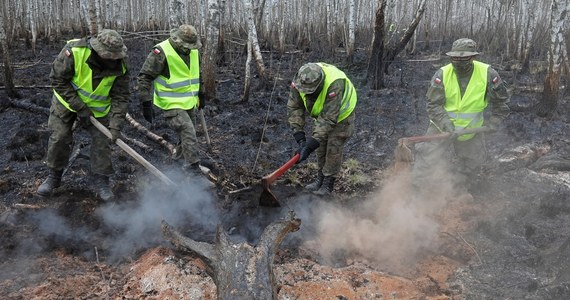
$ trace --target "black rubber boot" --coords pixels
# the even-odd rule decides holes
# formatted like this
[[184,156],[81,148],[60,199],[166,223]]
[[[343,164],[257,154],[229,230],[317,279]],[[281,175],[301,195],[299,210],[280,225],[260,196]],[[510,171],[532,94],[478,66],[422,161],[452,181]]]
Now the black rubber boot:
[[46,196],[50,196],[54,189],[59,187],[61,183],[61,179],[63,171],[58,171],[50,170],[50,172],[48,176],[44,181],[39,187],[37,191],[37,195],[45,197]]
[[319,195],[330,195],[333,191],[336,178],[332,176],[325,176],[322,183],[321,187],[316,191],[315,190],[314,194]]
[[114,196],[110,185],[109,178],[108,176],[98,174],[96,175],[95,176],[95,188],[99,197],[104,201],[108,201],[112,199]]
[[321,170],[320,171],[319,169],[317,178],[312,182],[304,187],[306,188],[306,189],[313,192],[313,191],[317,191],[321,186],[323,182],[324,176]]
[[194,164],[186,165],[185,164],[184,169],[187,174],[191,176],[203,176],[203,174],[200,168],[200,167],[199,163],[192,163]]

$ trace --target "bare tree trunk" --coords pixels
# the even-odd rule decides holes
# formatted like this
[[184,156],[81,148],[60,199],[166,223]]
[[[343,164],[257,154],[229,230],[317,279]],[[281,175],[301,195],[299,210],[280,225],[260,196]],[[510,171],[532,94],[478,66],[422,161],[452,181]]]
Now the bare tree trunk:
[[386,0],[379,0],[379,4],[376,11],[374,33],[372,44],[372,49],[367,72],[367,81],[369,81],[371,89],[377,90],[384,87],[383,76],[384,72],[383,63],[384,65],[383,56],[384,51],[385,23],[385,18]]
[[225,1],[213,0],[208,0],[208,22],[206,40],[203,54],[203,64],[202,68],[204,89],[210,99],[216,99],[216,79],[217,65],[219,61],[219,57],[218,53],[220,36],[220,14],[224,9]]
[[257,36],[257,31],[256,26],[254,22],[254,16],[252,6],[252,0],[244,0],[248,29],[248,39],[251,43],[251,50],[256,62],[257,69],[263,84],[264,83],[268,82],[270,79],[267,73],[261,53]]
[[393,48],[386,51],[386,55],[384,61],[384,71],[387,72],[389,66],[397,55],[403,50],[409,41],[412,37],[424,13],[426,4],[426,0],[422,0],[420,2],[414,18],[409,26],[405,30],[403,35],[397,44]]
[[14,97],[19,98],[19,96],[15,89],[13,78],[13,70],[11,62],[11,57],[9,48],[8,43],[9,40],[6,33],[8,26],[8,13],[7,15],[8,8],[7,1],[3,1],[0,14],[0,45],[1,43],[4,71],[4,82],[6,90],[8,97]]
[[36,52],[37,34],[37,26],[36,22],[37,10],[37,4],[35,0],[31,0],[33,1],[30,1],[30,5],[28,7],[28,15],[30,19],[30,28],[32,36],[31,47],[32,47],[32,51],[35,56]]
[[569,12],[569,0],[553,0],[551,7],[550,38],[550,42],[548,56],[549,64],[548,69],[548,73],[546,77],[541,101],[536,105],[536,112],[538,116],[545,117],[549,117],[556,111],[558,104],[560,77],[563,55],[562,48],[566,46],[564,39],[564,23]]
[[355,25],[356,27],[355,21],[356,23],[355,16],[355,0],[350,0],[348,4],[349,5],[348,12],[349,10],[348,17],[348,36],[346,46],[347,51],[347,55],[346,59],[348,64],[350,64],[353,62],[355,47]]
[[170,29],[178,27],[184,23],[184,19],[182,15],[186,9],[184,3],[183,3],[179,0],[170,0],[169,7],[169,18],[168,20]]
[[247,102],[249,98],[249,96],[251,85],[251,71],[252,51],[252,44],[251,40],[248,39],[247,46],[247,57],[245,67],[244,89],[243,94],[240,100],[240,102]]
[[245,299],[260,300],[277,299],[278,293],[275,276],[273,272],[273,261],[277,250],[286,235],[299,229],[301,222],[292,215],[286,220],[276,221],[267,226],[261,236],[258,245],[254,247],[246,243],[234,244],[229,241],[227,234],[220,225],[217,229],[214,245],[202,242],[198,242],[184,236],[162,220],[162,233],[178,249],[195,253],[201,259],[206,263],[208,272],[217,286],[217,299]]

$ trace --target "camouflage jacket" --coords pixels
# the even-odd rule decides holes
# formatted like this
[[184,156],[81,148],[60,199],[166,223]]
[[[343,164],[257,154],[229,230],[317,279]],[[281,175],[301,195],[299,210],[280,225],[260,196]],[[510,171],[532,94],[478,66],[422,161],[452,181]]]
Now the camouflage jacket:
[[[340,113],[341,104],[344,96],[345,84],[345,80],[339,79],[331,83],[327,91],[321,90],[321,92],[307,95],[307,110],[299,93],[295,88],[291,87],[287,104],[288,122],[293,132],[303,131],[306,123],[305,119],[307,115],[310,116],[310,112],[320,93],[326,93],[328,95],[326,99],[321,112],[318,117],[314,119],[312,137],[316,139],[320,142],[326,141],[329,133],[335,126]],[[353,112],[349,118],[355,116]]]
[[[138,90],[141,103],[153,100],[153,80],[160,75],[169,78],[170,74],[168,64],[164,52],[159,45],[149,53],[137,77],[137,90]],[[181,59],[189,66],[190,59],[188,55],[180,55]],[[202,76],[200,76],[200,95],[203,94]],[[175,48],[177,52],[179,51]]]
[[[109,114],[110,123],[109,127],[115,129],[120,129],[124,121],[129,102],[129,76],[128,69],[124,75],[122,65],[126,65],[126,61],[122,60],[108,65],[103,65],[99,59],[94,57],[94,50],[86,62],[92,71],[92,83],[93,87],[97,87],[103,78],[107,76],[117,76],[110,91],[109,95],[111,99],[111,108]],[[88,38],[83,38],[76,41],[72,41],[66,44],[53,63],[49,78],[55,91],[65,99],[73,110],[77,111],[85,107],[85,105],[78,95],[71,84],[70,85],[75,73],[75,64],[71,47],[91,47],[88,42]]]
[[[489,66],[487,74],[487,89],[485,99],[491,106],[491,118],[496,118],[501,121],[508,116],[510,110],[507,104],[510,100],[510,96],[506,84],[501,78],[496,70]],[[445,90],[443,84],[443,73],[441,69],[438,69],[432,78],[426,95],[427,99],[427,110],[429,118],[440,128],[445,128],[445,124],[452,124],[444,107],[446,101]],[[457,75],[462,94],[464,93],[471,77],[471,72],[467,75],[463,76]]]

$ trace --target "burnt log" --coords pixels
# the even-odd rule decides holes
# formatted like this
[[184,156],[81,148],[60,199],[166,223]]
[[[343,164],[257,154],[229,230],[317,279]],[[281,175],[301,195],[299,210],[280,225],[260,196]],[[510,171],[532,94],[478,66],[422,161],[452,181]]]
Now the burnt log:
[[290,213],[287,219],[273,222],[267,226],[261,236],[257,247],[246,243],[233,244],[229,239],[227,234],[220,224],[218,225],[215,238],[215,244],[196,241],[184,236],[163,220],[162,225],[163,234],[177,249],[194,253],[200,257],[206,264],[208,274],[212,277],[217,289],[217,299],[257,299],[261,300],[272,299],[277,299],[278,290],[276,284],[275,276],[273,272],[273,262],[277,249],[287,234],[298,230],[301,223],[300,219],[295,218],[294,213]]

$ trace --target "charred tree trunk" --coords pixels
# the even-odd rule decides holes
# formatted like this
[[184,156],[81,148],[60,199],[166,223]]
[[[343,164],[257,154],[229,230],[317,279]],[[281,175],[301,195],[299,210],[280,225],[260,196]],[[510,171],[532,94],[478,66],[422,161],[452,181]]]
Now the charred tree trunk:
[[372,49],[367,72],[367,81],[369,81],[371,89],[377,90],[384,87],[383,76],[383,67],[384,61],[383,61],[385,29],[385,10],[387,4],[385,0],[379,0],[379,5],[376,13],[374,34],[372,44]]
[[13,70],[11,60],[10,51],[8,46],[7,29],[8,22],[7,15],[7,6],[6,8],[3,1],[2,6],[2,11],[0,14],[0,45],[1,43],[4,71],[4,83],[8,97],[19,98],[19,96],[15,89],[15,86],[13,80]]
[[410,24],[406,29],[403,35],[398,42],[394,47],[390,48],[386,53],[384,61],[384,72],[387,72],[389,66],[393,61],[398,54],[403,50],[413,36],[416,29],[424,13],[426,4],[426,0],[422,0],[419,4],[414,18]]
[[564,25],[568,12],[569,0],[553,0],[551,7],[550,41],[550,45],[548,54],[549,62],[548,73],[546,77],[541,101],[536,105],[536,112],[538,116],[545,117],[551,116],[556,110],[558,105],[559,89],[563,52],[562,48],[566,46],[564,40]]
[[177,248],[195,253],[207,264],[209,273],[217,286],[217,299],[257,299],[261,300],[272,299],[277,299],[277,289],[272,265],[276,251],[287,234],[298,230],[302,222],[291,214],[287,220],[275,221],[265,228],[258,245],[254,247],[246,243],[234,244],[229,241],[226,232],[219,225],[217,229],[215,245],[202,242],[198,242],[184,236],[162,220],[162,231],[165,237]]

